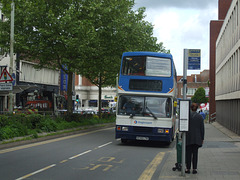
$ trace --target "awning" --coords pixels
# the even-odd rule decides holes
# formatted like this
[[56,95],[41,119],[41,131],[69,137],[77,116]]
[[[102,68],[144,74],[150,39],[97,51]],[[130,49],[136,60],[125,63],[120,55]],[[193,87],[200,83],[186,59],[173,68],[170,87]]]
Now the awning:
[[[40,88],[36,85],[16,85],[18,86],[13,86],[12,94],[13,93],[14,94],[19,93],[25,90],[30,89],[36,89]],[[0,95],[8,95],[10,91],[0,91]]]
[[19,93],[25,90],[30,89],[36,89],[40,88],[36,85],[16,85],[18,86],[13,86],[13,94]]

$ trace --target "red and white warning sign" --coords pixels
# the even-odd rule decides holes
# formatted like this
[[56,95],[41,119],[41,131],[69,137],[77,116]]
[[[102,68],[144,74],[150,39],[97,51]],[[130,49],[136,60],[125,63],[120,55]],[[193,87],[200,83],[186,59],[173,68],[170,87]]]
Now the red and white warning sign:
[[11,75],[9,73],[6,68],[4,68],[0,76],[0,82],[13,81],[13,79]]

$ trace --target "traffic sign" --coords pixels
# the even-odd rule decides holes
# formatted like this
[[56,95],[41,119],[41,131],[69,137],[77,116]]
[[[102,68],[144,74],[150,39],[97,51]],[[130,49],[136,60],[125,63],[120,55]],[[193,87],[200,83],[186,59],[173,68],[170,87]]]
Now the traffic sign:
[[4,68],[0,76],[0,82],[14,81],[13,80],[13,79],[11,75],[9,73],[6,68]]
[[0,83],[0,91],[11,91],[12,89],[12,84],[10,83]]

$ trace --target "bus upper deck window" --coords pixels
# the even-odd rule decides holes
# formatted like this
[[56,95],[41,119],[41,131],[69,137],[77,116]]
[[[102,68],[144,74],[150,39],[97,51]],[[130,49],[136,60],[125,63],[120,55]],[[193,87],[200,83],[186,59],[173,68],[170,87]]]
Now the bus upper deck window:
[[125,75],[140,75],[144,76],[145,74],[145,60],[146,58],[142,56],[138,57],[124,57],[123,61],[122,74]]
[[147,57],[146,64],[146,76],[155,76],[170,77],[171,75],[171,60],[166,58],[151,57]]

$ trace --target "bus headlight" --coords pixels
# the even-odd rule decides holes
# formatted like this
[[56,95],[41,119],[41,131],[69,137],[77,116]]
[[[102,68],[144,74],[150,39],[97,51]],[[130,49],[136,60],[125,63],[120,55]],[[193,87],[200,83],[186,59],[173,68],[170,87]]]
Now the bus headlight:
[[164,130],[162,129],[158,129],[158,133],[164,133]]
[[122,127],[122,131],[128,131],[128,127]]

